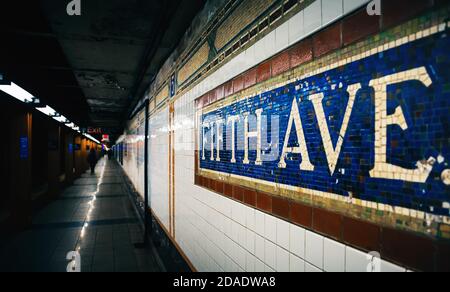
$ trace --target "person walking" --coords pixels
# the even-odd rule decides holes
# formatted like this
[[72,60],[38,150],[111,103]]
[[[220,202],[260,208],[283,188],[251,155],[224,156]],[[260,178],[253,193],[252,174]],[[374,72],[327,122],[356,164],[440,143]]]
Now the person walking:
[[92,148],[90,151],[90,152],[87,159],[91,169],[91,174],[93,175],[95,173],[95,169],[97,162],[97,156],[95,150]]

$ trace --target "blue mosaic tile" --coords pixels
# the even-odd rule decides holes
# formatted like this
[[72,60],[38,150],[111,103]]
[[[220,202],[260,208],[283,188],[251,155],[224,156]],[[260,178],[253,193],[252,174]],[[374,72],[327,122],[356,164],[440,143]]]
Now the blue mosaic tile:
[[[257,129],[255,110],[263,108],[262,134],[263,154],[275,150],[274,157],[267,156],[262,165],[256,165],[256,138],[250,138],[249,164],[244,164],[244,118],[236,122],[236,163],[231,163],[232,149],[224,146],[220,151],[220,162],[211,161],[211,142],[217,145],[217,134],[211,139],[211,130],[206,128],[205,160],[202,159],[203,146],[200,142],[199,160],[201,168],[276,183],[337,194],[346,197],[350,194],[359,199],[418,210],[438,215],[449,216],[449,210],[442,207],[444,203],[450,201],[450,189],[440,177],[447,168],[450,157],[450,116],[450,56],[449,52],[450,38],[447,31],[401,46],[317,75],[238,102],[205,114],[201,118],[203,122],[220,119],[225,121],[229,117],[250,112],[249,132]],[[397,107],[401,107],[408,126],[407,131],[395,125],[387,126],[387,162],[403,168],[416,169],[418,161],[426,160],[430,157],[443,157],[445,162],[435,163],[426,183],[416,183],[400,180],[372,178],[370,173],[375,163],[375,91],[369,84],[371,80],[424,66],[433,83],[428,89],[421,81],[412,80],[388,86],[387,101],[387,114],[392,115]],[[362,87],[358,92],[335,172],[330,171],[316,112],[309,97],[316,93],[324,93],[323,106],[333,146],[336,147],[349,99],[347,87],[358,82]],[[300,171],[299,166],[302,161],[301,154],[288,154],[285,168],[278,167],[294,98],[297,100],[311,162],[315,167],[315,171]],[[230,145],[231,138],[230,125],[222,125],[223,145]],[[288,147],[299,147],[295,126],[293,126]],[[271,132],[272,123],[271,117],[279,117],[279,136]],[[201,130],[199,141],[204,141]]]

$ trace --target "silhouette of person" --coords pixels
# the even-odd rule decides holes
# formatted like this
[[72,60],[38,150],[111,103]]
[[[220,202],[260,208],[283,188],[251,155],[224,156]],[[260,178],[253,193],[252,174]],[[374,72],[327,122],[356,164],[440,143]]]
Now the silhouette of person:
[[90,151],[90,152],[87,159],[91,169],[91,174],[93,174],[95,173],[95,169],[97,162],[97,156],[95,150],[92,148]]

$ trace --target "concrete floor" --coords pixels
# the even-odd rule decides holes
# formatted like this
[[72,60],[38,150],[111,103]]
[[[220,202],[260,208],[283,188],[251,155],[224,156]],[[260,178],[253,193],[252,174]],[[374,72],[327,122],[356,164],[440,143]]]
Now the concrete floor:
[[142,241],[143,236],[138,217],[130,201],[120,167],[116,163],[103,159],[98,163],[95,176],[87,172],[71,186],[64,191],[60,197],[43,208],[34,215],[32,226],[24,231],[9,237],[0,240],[0,271],[59,272],[65,272],[69,263],[66,259],[67,254],[72,251],[79,251],[81,258],[81,272],[158,272],[164,270],[158,259],[154,248],[136,249],[134,243]]

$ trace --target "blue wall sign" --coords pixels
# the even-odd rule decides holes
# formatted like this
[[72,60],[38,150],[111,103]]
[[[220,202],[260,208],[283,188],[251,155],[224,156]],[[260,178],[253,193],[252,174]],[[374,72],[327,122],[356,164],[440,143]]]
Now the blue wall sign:
[[370,56],[322,73],[296,81],[269,91],[202,113],[198,137],[200,169],[286,186],[291,186],[356,198],[366,201],[407,208],[437,215],[449,216],[448,203],[450,199],[450,82],[450,38],[445,31]]
[[170,97],[171,97],[175,96],[176,92],[176,79],[175,74],[171,76],[170,83]]
[[20,138],[20,159],[23,160],[27,160],[29,157],[29,141],[28,137],[23,136],[21,137]]

